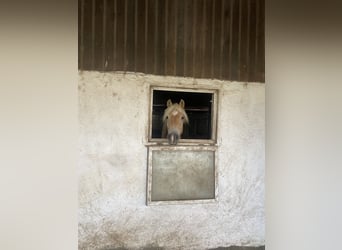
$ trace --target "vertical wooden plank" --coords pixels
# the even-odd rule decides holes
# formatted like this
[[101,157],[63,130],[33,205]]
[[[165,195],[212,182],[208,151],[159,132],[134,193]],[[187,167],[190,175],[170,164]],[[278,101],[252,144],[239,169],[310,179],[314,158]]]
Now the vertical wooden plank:
[[154,47],[154,52],[153,69],[153,74],[157,74],[157,61],[158,41],[158,35],[157,37],[158,31],[158,0],[154,2],[154,23],[153,21],[154,28],[154,43],[153,41]]
[[136,70],[138,72],[145,72],[145,22],[146,12],[145,5],[147,1],[139,0],[137,1],[138,13],[138,19],[137,23],[138,27],[137,32],[137,52],[136,63],[137,61]]
[[114,1],[112,0],[106,0],[106,16],[105,20],[106,22],[105,37],[106,41],[105,54],[105,71],[109,71],[113,70],[113,55],[114,37],[113,33],[114,27]]
[[164,45],[165,55],[164,65],[165,69],[164,70],[164,74],[167,75],[168,69],[168,59],[167,61],[168,53],[168,35],[169,31],[168,28],[168,24],[169,6],[169,1],[167,0],[165,0],[165,24],[164,28],[165,32],[165,41]]
[[221,10],[221,42],[220,47],[221,45],[220,70],[220,79],[229,79],[230,75],[229,66],[229,42],[231,39],[229,30],[230,26],[231,19],[230,12],[230,1],[223,0]]
[[210,74],[211,78],[214,78],[214,59],[215,37],[215,18],[216,14],[215,9],[216,11],[216,5],[215,5],[217,1],[215,0],[213,0],[212,11],[212,17],[211,34],[211,63]]
[[123,28],[124,36],[124,45],[123,43],[124,51],[124,56],[123,63],[125,73],[127,70],[127,22],[128,16],[127,12],[128,6],[128,0],[125,0],[124,3],[124,10],[123,8],[124,16],[124,30]]
[[186,68],[186,51],[187,41],[186,37],[187,29],[187,20],[186,16],[187,10],[187,2],[189,1],[184,0],[183,3],[184,4],[183,7],[184,8],[183,13],[183,60],[182,58],[183,64],[183,76],[185,76]]
[[106,58],[106,31],[107,24],[106,26],[107,18],[107,1],[105,0],[103,0],[103,6],[102,23],[102,50],[101,70],[104,71],[105,71],[108,65],[108,62]]
[[241,0],[239,2],[239,15],[238,13],[239,20],[238,37],[238,63],[237,61],[238,69],[238,80],[241,81],[241,51],[242,33],[242,7],[243,5]]
[[177,38],[178,22],[178,0],[174,0],[174,31],[173,48],[173,53],[174,57],[173,66],[173,75],[176,75],[177,61],[177,53],[176,55],[177,49],[177,44],[178,36]]
[[177,44],[176,45],[176,66],[175,70],[176,70],[175,74],[178,76],[183,76],[184,74],[184,22],[185,2],[183,1],[178,1],[176,13],[177,19],[176,40]]
[[240,19],[239,14],[240,6],[239,8],[240,2],[241,1],[234,0],[232,8],[233,8],[232,13],[233,11],[231,30],[232,34],[231,57],[231,63],[230,65],[231,69],[230,76],[230,80],[238,81],[239,79],[239,47],[240,43],[239,38],[239,33]]
[[95,1],[95,24],[94,41],[94,43],[95,41],[93,53],[94,51],[94,70],[102,71],[103,69],[103,18],[103,12],[104,8],[103,4],[103,0],[101,1]]
[[118,17],[117,4],[117,0],[114,0],[114,18],[113,37],[113,67],[113,71],[117,70],[117,52],[116,54],[117,48],[117,23]]
[[189,77],[193,76],[193,66],[192,68],[193,60],[193,46],[192,48],[193,42],[193,11],[194,13],[193,2],[195,0],[184,0],[185,1],[184,22],[184,76]]
[[220,13],[220,25],[221,29],[220,44],[220,56],[219,73],[219,79],[222,79],[222,75],[223,59],[223,48],[225,40],[223,39],[225,39],[224,18],[225,12],[224,14],[225,8],[225,0],[223,0],[222,3],[222,5]]
[[95,0],[92,0],[92,9],[91,7],[92,15],[91,13],[92,18],[91,23],[92,21],[91,35],[91,41],[92,39],[91,48],[91,69],[94,70],[95,66],[95,31],[96,33],[95,26],[95,17],[96,19],[95,13],[95,9],[96,5],[95,4]]
[[197,12],[197,4],[196,6],[197,0],[194,0],[193,3],[193,10],[192,27],[192,76],[195,77],[195,63],[196,45],[196,30]]
[[204,31],[203,20],[203,1],[205,0],[197,0],[196,3],[196,15],[195,24],[196,22],[195,29],[195,34],[194,38],[195,42],[194,53],[194,76],[197,78],[201,78],[202,70],[203,59],[202,40],[202,36]]
[[193,10],[192,27],[192,77],[196,77],[195,67],[196,67],[195,63],[196,53],[196,40],[197,16],[197,0],[194,0],[193,3]]
[[166,32],[167,33],[166,40],[166,47],[167,45],[166,54],[166,69],[165,74],[168,75],[175,75],[176,57],[176,35],[175,33],[176,29],[175,24],[176,18],[175,8],[177,4],[177,0],[171,0],[173,1],[168,1],[168,7],[166,7],[167,13],[166,18],[166,27],[167,25]]
[[137,72],[137,65],[138,61],[137,57],[138,41],[138,8],[138,0],[135,0],[134,5],[134,28],[135,26],[134,35],[134,56],[135,60],[134,61],[134,72]]
[[78,34],[78,57],[78,68],[79,70],[83,70],[84,52],[84,0],[79,0],[78,17],[78,23],[79,27]]
[[151,74],[155,73],[154,72],[154,62],[155,56],[154,58],[155,51],[154,44],[155,46],[155,41],[154,37],[157,35],[155,31],[155,27],[154,23],[155,19],[155,5],[157,0],[149,0],[148,3],[148,16],[147,45],[147,69],[146,73]]
[[135,49],[134,51],[135,46],[134,42],[135,32],[135,22],[134,18],[135,14],[135,0],[126,0],[126,7],[125,11],[126,15],[126,35],[127,33],[126,42],[126,71],[134,72],[135,59],[134,54],[135,56]]
[[228,54],[229,62],[229,75],[228,79],[230,80],[233,79],[233,74],[232,69],[233,71],[232,62],[232,58],[233,44],[233,40],[234,32],[233,34],[234,16],[234,0],[230,0],[229,6],[229,21],[230,19],[229,28],[229,50]]
[[240,47],[239,68],[239,81],[243,81],[244,82],[248,80],[247,67],[247,59],[246,61],[247,56],[247,52],[248,48],[247,39],[248,32],[247,31],[248,26],[247,23],[248,19],[247,14],[247,0],[243,0],[241,1],[240,2],[240,15],[241,13],[240,19],[241,23],[240,24],[240,42],[239,47]]
[[256,16],[255,29],[256,33],[255,42],[255,50],[254,71],[254,77],[257,78],[256,76],[258,73],[258,65],[257,67],[258,61],[259,43],[259,38],[260,14],[260,1],[256,1]]
[[145,32],[144,37],[145,41],[144,56],[145,60],[144,61],[145,65],[144,73],[147,73],[148,69],[148,56],[147,52],[148,46],[147,47],[148,37],[148,11],[149,1],[147,0],[145,0]]
[[169,33],[168,38],[168,60],[167,75],[175,76],[176,72],[176,55],[177,37],[176,39],[177,31],[177,26],[176,24],[177,20],[176,9],[178,4],[178,0],[171,0],[173,1],[169,1],[169,5],[168,26]]
[[202,44],[203,48],[202,67],[201,77],[206,78],[211,78],[211,61],[212,43],[211,38],[212,40],[212,18],[213,20],[212,13],[213,1],[211,0],[204,0],[203,13],[204,18],[205,22],[203,22],[203,28],[204,40]]
[[91,56],[92,44],[92,1],[90,0],[84,0],[84,16],[83,39],[83,46],[84,50],[83,57],[83,70],[90,70],[91,68],[92,60]]
[[124,71],[124,49],[125,39],[124,35],[125,23],[124,8],[125,10],[125,1],[123,0],[116,0],[116,8],[117,12],[116,25],[116,38],[115,59],[116,70],[119,71]]
[[215,6],[214,35],[214,41],[213,48],[214,46],[213,69],[213,78],[219,79],[220,75],[220,68],[221,48],[221,14],[222,4],[222,0],[216,0]]
[[207,1],[203,0],[202,5],[202,21],[201,38],[200,36],[201,41],[200,52],[201,59],[200,72],[200,77],[203,78],[204,76],[204,71],[206,66],[205,61],[206,40],[207,30],[206,24],[207,24],[206,6],[206,2]]
[[153,73],[156,74],[157,74],[157,65],[158,47],[158,14],[159,8],[158,4],[159,0],[155,1],[154,12],[154,58]]
[[196,78],[201,78],[201,72],[203,60],[202,55],[202,36],[203,30],[204,28],[202,24],[203,18],[203,1],[205,0],[197,0],[196,3],[196,17],[195,36],[195,63],[194,74]]
[[249,27],[249,43],[248,70],[248,81],[253,81],[254,74],[255,70],[255,42],[256,34],[255,30],[256,20],[256,1],[258,0],[250,0],[250,8]]
[[164,75],[165,73],[165,56],[166,54],[164,46],[165,46],[165,36],[166,30],[164,29],[165,25],[165,0],[161,1],[159,0],[158,3],[158,8],[156,8],[156,12],[158,13],[157,17],[157,21],[158,23],[156,27],[157,27],[156,38],[156,46],[157,48],[155,57],[156,73],[158,75]]
[[258,64],[258,73],[259,77],[256,79],[260,82],[265,82],[265,2],[264,0],[260,0],[260,7],[259,9],[260,13],[259,32],[258,41],[259,39],[258,46],[259,44]]
[[230,23],[232,22],[231,17],[231,13],[230,8],[231,6],[230,1],[225,1],[226,3],[222,6],[223,14],[223,19],[222,26],[223,24],[222,33],[223,40],[222,49],[222,53],[223,59],[221,62],[221,70],[222,68],[221,75],[220,79],[230,79],[230,73],[229,68],[230,70],[229,61],[229,47],[231,40]]
[[246,70],[245,81],[247,81],[249,80],[250,62],[250,24],[251,6],[251,0],[248,0],[247,3],[247,30],[246,47]]

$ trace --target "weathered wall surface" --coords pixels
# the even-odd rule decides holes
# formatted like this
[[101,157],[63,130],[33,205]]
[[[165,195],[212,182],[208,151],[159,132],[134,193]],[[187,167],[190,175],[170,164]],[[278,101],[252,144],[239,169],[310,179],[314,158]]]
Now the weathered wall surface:
[[[265,245],[264,183],[265,85],[257,83],[244,83],[213,80],[195,80],[191,78],[164,77],[139,74],[104,73],[94,72],[79,72],[79,111],[80,133],[79,140],[80,148],[79,173],[79,249],[95,249],[126,248],[131,249],[161,247],[167,249],[203,249],[234,245],[254,246]],[[148,122],[149,96],[149,84],[165,86],[169,84],[183,86],[214,86],[219,88],[218,123],[218,203],[208,204],[146,206],[147,149],[145,145]]]

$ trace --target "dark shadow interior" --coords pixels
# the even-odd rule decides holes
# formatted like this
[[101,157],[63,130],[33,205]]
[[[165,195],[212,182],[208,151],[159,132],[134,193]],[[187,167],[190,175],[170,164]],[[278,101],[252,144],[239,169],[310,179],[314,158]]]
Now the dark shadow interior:
[[166,103],[168,99],[172,99],[172,103],[179,103],[182,98],[185,102],[185,110],[188,116],[189,120],[189,124],[184,126],[183,132],[182,139],[211,139],[211,132],[212,106],[212,102],[213,94],[211,93],[186,92],[180,91],[175,91],[153,90],[153,98],[152,121],[152,138],[161,138],[163,124],[162,119],[164,111],[166,108]]

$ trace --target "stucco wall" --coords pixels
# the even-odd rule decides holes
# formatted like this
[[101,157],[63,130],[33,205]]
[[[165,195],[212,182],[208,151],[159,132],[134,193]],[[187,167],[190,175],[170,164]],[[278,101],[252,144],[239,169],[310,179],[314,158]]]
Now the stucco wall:
[[[257,246],[265,244],[264,181],[265,85],[258,83],[245,83],[145,75],[141,74],[104,73],[96,72],[79,72],[79,114],[80,130],[79,143],[80,147],[79,172],[79,249],[127,248],[132,249],[146,247],[162,247],[166,249],[203,249],[234,245]],[[183,86],[214,86],[219,89],[218,118],[218,203],[208,204],[146,206],[147,149],[145,145],[148,122],[149,96],[149,84],[164,86],[169,84]]]

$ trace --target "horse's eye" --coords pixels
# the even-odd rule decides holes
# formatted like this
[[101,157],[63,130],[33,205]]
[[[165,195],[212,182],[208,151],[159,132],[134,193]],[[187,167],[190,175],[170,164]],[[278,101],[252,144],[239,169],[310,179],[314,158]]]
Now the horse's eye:
[[185,117],[183,116],[181,117],[182,121]]
[[166,116],[166,119],[168,119],[168,116]]

